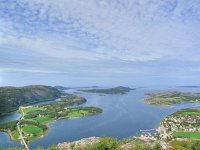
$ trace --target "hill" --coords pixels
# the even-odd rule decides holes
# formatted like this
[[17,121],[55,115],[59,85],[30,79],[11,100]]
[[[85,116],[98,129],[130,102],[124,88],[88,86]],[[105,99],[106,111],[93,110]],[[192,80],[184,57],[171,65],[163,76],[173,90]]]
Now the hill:
[[1,115],[17,110],[20,105],[25,105],[30,103],[34,103],[36,102],[53,100],[60,97],[61,96],[61,92],[57,89],[53,87],[49,86],[37,85],[29,85],[31,86],[17,87],[0,87],[0,115]]
[[104,89],[94,89],[80,90],[78,91],[88,92],[92,93],[107,94],[125,94],[131,90],[135,90],[128,87],[118,86],[119,87]]
[[149,104],[158,105],[170,105],[174,104],[191,103],[195,103],[200,101],[200,94],[198,93],[183,92],[173,91],[168,91],[164,92],[159,92],[146,94],[150,96],[150,97],[145,99],[144,102]]
[[71,89],[70,87],[66,87],[57,85],[58,86],[54,86],[55,88],[61,91]]

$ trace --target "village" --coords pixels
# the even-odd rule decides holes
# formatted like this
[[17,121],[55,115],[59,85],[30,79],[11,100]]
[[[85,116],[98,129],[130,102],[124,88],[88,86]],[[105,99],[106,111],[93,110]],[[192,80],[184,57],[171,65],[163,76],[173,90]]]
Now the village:
[[187,115],[183,114],[178,114],[180,115],[171,115],[165,118],[161,123],[158,129],[157,129],[160,134],[160,137],[163,138],[168,138],[168,139],[172,138],[174,133],[177,132],[200,132],[200,128],[199,124],[200,120],[200,116],[198,115],[191,114]]
[[[199,109],[192,108],[194,109],[187,109],[179,111],[175,113],[164,118],[161,122],[157,129],[141,130],[140,131],[141,133],[139,137],[135,137],[143,141],[154,141],[158,140],[163,141],[173,141],[176,137],[176,139],[191,138],[199,138],[200,134],[200,116]],[[188,135],[184,137],[187,133]]]

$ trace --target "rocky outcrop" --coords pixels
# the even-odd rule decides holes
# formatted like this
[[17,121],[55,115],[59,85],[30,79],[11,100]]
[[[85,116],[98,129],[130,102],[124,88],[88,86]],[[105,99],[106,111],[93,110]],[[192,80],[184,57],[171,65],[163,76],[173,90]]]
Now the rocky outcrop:
[[68,142],[60,143],[58,145],[58,149],[61,150],[69,150],[79,148],[83,148],[89,145],[92,145],[96,143],[100,142],[100,138],[98,137],[92,137],[88,138],[84,138],[80,140],[72,142]]

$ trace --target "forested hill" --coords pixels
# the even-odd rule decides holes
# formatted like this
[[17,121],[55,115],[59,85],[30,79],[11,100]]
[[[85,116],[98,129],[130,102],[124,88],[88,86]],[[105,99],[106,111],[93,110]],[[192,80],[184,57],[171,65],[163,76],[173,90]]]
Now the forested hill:
[[30,103],[38,102],[40,101],[44,101],[53,100],[61,96],[61,92],[57,89],[53,87],[49,86],[37,85],[30,85],[32,86],[16,87],[0,87],[0,115],[16,110],[20,105],[24,105]]
[[105,89],[94,89],[80,90],[78,91],[87,92],[95,93],[104,94],[125,94],[131,90],[135,90],[136,89],[132,89],[128,87],[119,86],[117,87]]

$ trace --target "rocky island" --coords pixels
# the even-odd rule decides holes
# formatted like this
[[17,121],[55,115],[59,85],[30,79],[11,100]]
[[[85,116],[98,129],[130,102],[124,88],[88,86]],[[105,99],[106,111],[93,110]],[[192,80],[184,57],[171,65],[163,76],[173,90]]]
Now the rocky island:
[[195,103],[200,102],[200,93],[195,93],[183,92],[171,91],[168,91],[164,92],[158,92],[145,94],[151,97],[144,99],[144,102],[148,104],[157,105],[165,105],[163,106],[175,104],[190,103]]
[[101,88],[96,89],[98,88],[93,89],[79,90],[79,91],[92,93],[107,94],[125,94],[130,91],[132,90],[136,90],[128,87],[119,86],[117,87],[105,89],[99,89]]

